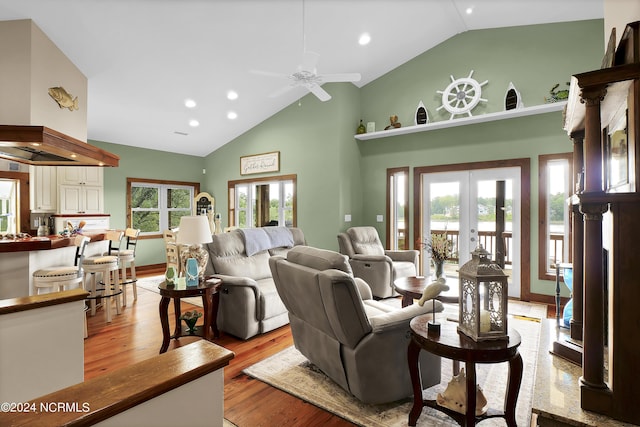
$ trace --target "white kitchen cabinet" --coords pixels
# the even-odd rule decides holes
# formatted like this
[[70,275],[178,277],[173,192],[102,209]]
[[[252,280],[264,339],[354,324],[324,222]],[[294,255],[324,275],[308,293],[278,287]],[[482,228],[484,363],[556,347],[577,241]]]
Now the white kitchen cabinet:
[[57,168],[54,166],[30,166],[30,196],[31,210],[34,212],[56,212],[57,206]]
[[82,167],[75,166],[71,167],[58,167],[58,185],[76,185],[99,186],[103,186],[103,169],[100,167]]
[[103,213],[103,186],[81,185],[59,185],[58,190],[59,199],[58,204],[58,212],[62,214],[75,214],[79,213],[88,214],[94,214]]

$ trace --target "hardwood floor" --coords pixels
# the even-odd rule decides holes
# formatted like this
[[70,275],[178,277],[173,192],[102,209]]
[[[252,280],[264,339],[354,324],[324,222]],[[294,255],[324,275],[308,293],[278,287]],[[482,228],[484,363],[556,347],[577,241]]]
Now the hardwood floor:
[[[234,352],[236,356],[225,369],[224,408],[226,418],[240,427],[301,426],[353,426],[354,424],[241,373],[243,369],[292,345],[293,341],[289,327],[285,326],[274,331],[243,341],[222,333],[216,343]],[[162,335],[158,311],[160,295],[138,287],[138,300],[133,302],[132,290],[128,289],[128,306],[124,308],[121,315],[116,315],[114,309],[113,322],[106,324],[104,311],[100,309],[94,317],[88,316],[88,328],[89,336],[85,341],[85,379],[89,379],[157,355],[162,341]],[[198,338],[182,338],[170,342],[169,350],[189,343]],[[203,309],[182,302],[182,311]],[[170,325],[173,330],[173,304],[170,304]]]

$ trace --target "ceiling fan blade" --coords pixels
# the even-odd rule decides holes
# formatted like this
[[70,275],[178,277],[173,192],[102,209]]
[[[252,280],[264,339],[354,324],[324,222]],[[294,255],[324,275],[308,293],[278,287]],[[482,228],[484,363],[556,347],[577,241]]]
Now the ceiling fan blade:
[[311,84],[306,86],[309,90],[311,92],[321,101],[323,102],[327,101],[331,99],[331,95],[330,95],[323,89],[318,85],[316,84]]
[[356,82],[360,81],[361,77],[360,73],[340,73],[336,74],[324,74],[317,76],[324,82]]
[[289,76],[288,74],[272,72],[268,71],[260,70],[251,70],[249,71],[253,74],[260,75],[271,77],[288,78]]
[[315,73],[317,64],[320,56],[318,53],[310,51],[305,51],[303,57],[303,62],[299,67],[301,71],[309,71]]
[[287,85],[275,91],[270,94],[269,95],[270,98],[274,98],[282,95],[290,91],[297,86],[295,85]]

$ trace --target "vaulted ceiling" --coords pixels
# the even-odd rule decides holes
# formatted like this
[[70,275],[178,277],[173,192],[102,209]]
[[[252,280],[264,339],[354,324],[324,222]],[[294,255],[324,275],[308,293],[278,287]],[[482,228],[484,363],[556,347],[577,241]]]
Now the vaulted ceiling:
[[[256,74],[255,69],[291,75],[303,60],[303,48],[320,54],[317,70],[321,74],[351,72],[361,73],[362,78],[356,85],[361,87],[447,39],[461,32],[478,29],[603,18],[603,0],[55,0],[0,0],[0,20],[32,19],[88,78],[88,139],[192,155],[205,156],[248,130],[306,94],[305,88],[296,88],[274,98],[272,94],[288,84],[287,80]],[[363,47],[357,41],[363,32],[370,34],[371,42]],[[186,99],[195,100],[196,107],[186,108]],[[237,100],[227,99],[229,90],[237,93]],[[227,117],[230,111],[238,114],[234,120]],[[197,120],[199,126],[191,127],[190,120]]]

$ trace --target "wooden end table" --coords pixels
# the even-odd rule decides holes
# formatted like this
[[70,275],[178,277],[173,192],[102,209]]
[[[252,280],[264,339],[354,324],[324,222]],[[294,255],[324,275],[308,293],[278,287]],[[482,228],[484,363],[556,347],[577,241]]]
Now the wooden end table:
[[[476,422],[489,418],[501,417],[505,419],[509,427],[516,427],[515,410],[523,372],[523,362],[518,350],[521,340],[519,333],[515,330],[510,328],[508,334],[508,340],[497,340],[476,342],[462,333],[457,332],[457,322],[446,321],[441,323],[441,330],[439,334],[431,334],[427,328],[427,323],[432,317],[428,314],[416,317],[409,323],[412,337],[408,349],[408,362],[414,397],[413,406],[409,414],[409,426],[415,426],[424,406],[430,407],[445,413],[455,420],[462,426],[475,426]],[[466,414],[462,414],[441,406],[434,400],[423,400],[421,382],[418,363],[419,353],[422,349],[439,356],[450,359],[465,362],[466,380],[466,385],[468,400]],[[486,413],[480,416],[475,415],[476,407],[476,363],[497,363],[507,361],[509,364],[509,375],[504,404],[504,411],[498,411],[490,408]]]
[[[402,306],[403,308],[412,304],[414,299],[420,299],[425,287],[435,279],[421,276],[412,276],[396,279],[394,282],[394,288],[402,297]],[[449,280],[450,291],[443,292],[435,298],[443,303],[459,303],[459,288],[457,282],[453,287],[451,284],[452,280]]]
[[[159,305],[159,312],[163,335],[163,342],[159,353],[163,353],[167,351],[171,339],[177,339],[183,336],[198,336],[211,341],[210,333],[213,332],[213,338],[219,338],[219,331],[217,327],[217,316],[219,305],[219,295],[218,291],[222,281],[216,278],[205,278],[196,286],[188,288],[184,282],[174,284],[170,284],[164,281],[158,285],[161,298]],[[200,327],[196,327],[196,331],[192,334],[182,332],[180,301],[181,298],[192,297],[201,296],[203,301],[204,321],[204,326]],[[175,321],[175,329],[173,335],[170,335],[168,313],[168,307],[171,299],[174,301]]]

